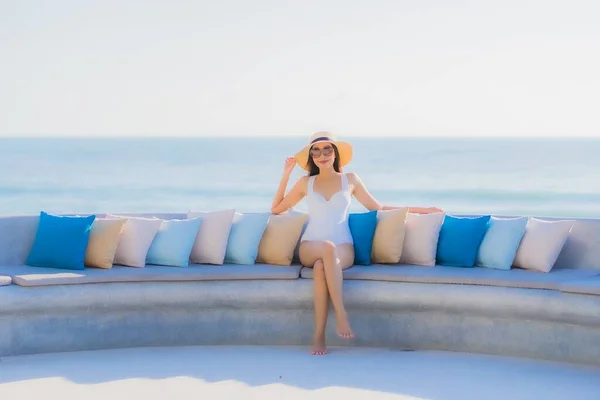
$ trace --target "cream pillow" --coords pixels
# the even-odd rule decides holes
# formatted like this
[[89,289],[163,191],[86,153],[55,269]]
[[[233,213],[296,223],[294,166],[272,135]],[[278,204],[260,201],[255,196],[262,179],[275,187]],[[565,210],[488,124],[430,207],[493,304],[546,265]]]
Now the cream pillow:
[[[141,268],[145,266],[146,256],[154,238],[162,224],[163,220],[156,218],[126,217],[128,220],[125,226],[120,239],[115,256],[114,263],[121,265]],[[121,217],[109,214],[108,218],[119,218]]]
[[122,233],[127,222],[127,219],[121,218],[116,219],[108,218],[96,218],[90,230],[88,245],[86,249],[85,260],[85,266],[106,269],[112,268],[113,263],[117,249]]
[[303,216],[305,217],[305,221],[299,238],[298,239],[296,246],[294,250],[294,254],[292,259],[292,263],[300,263],[299,250],[302,236],[304,233],[308,224],[308,213],[303,211],[297,210],[292,208],[281,215],[286,215]]
[[567,239],[575,221],[571,220],[551,221],[545,221],[534,218],[529,218],[524,235],[517,250],[515,258],[513,262],[513,266],[543,272],[550,272],[554,265]]
[[231,209],[222,211],[210,212],[188,212],[187,219],[200,217],[202,221],[190,256],[191,263],[202,264],[209,264],[222,265],[224,261],[227,246],[235,210]]
[[408,213],[406,220],[405,238],[401,256],[399,263],[428,266],[435,266],[436,260],[437,245],[440,231],[446,213],[442,212],[427,214],[420,214]]
[[400,260],[404,243],[405,233],[405,222],[409,208],[404,207],[399,209],[393,210],[378,211],[377,216],[377,223],[374,235],[371,257],[373,263],[398,263]]
[[290,266],[293,258],[295,249],[303,229],[307,215],[272,215],[269,220],[260,242],[256,262],[268,264]]

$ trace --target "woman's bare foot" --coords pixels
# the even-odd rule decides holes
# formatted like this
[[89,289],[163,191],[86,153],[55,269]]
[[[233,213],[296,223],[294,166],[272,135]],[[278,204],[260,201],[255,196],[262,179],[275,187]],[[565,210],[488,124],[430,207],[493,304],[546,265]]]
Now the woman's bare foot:
[[313,339],[313,345],[311,353],[313,355],[324,355],[328,353],[327,348],[325,343],[325,339],[324,335],[315,335]]
[[337,332],[338,336],[344,339],[352,339],[354,338],[354,334],[350,326],[346,313],[341,314],[343,315],[338,315],[336,316],[337,328]]

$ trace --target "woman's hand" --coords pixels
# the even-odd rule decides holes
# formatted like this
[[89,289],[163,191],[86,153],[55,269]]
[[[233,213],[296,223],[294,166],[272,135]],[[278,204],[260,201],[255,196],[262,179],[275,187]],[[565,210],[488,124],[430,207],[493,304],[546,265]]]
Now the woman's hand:
[[296,161],[295,157],[287,157],[284,164],[284,175],[290,175],[296,165]]
[[[445,212],[441,209],[436,207],[409,207],[408,213],[422,214],[427,214]],[[385,207],[382,209],[395,209],[392,207]]]

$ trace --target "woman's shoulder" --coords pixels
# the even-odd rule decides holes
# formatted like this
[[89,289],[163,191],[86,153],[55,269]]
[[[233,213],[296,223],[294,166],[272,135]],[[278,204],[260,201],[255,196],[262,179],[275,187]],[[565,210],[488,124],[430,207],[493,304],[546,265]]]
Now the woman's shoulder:
[[344,174],[347,178],[349,183],[351,184],[355,184],[359,179],[358,175],[356,173],[352,172],[349,172]]
[[298,185],[302,185],[300,186],[306,187],[309,181],[310,177],[306,175],[299,177],[296,183]]

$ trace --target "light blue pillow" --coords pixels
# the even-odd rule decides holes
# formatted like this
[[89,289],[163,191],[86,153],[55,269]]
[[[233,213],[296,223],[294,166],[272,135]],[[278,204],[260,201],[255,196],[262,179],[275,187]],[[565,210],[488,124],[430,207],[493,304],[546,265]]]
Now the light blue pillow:
[[89,234],[93,223],[95,219],[95,215],[87,216],[60,216],[52,215],[42,211],[40,217],[34,243],[25,264],[30,266],[80,270],[85,269],[84,263],[86,251],[89,239]]
[[487,230],[487,226],[490,216],[472,217],[459,217],[446,215],[440,231],[436,257],[436,263],[441,265],[463,267],[473,267],[475,263],[479,247]]
[[363,213],[350,213],[348,223],[353,240],[355,257],[354,262],[355,265],[371,265],[371,255],[373,244],[373,240],[377,224],[377,211],[375,210]]
[[154,238],[146,256],[146,263],[149,264],[182,267],[188,267],[190,255],[203,218],[190,218],[192,219],[170,220],[164,220],[160,228]]
[[525,234],[528,221],[528,217],[510,218],[502,218],[492,217],[489,222],[487,231],[482,242],[478,252],[476,264],[483,267],[505,270],[510,270],[521,240]]
[[224,263],[235,264],[254,264],[258,254],[259,245],[270,218],[271,213],[251,213],[243,214],[235,212],[226,250]]

